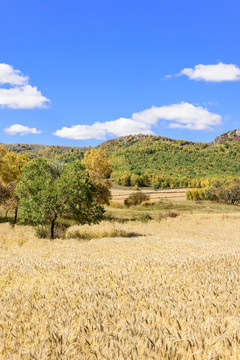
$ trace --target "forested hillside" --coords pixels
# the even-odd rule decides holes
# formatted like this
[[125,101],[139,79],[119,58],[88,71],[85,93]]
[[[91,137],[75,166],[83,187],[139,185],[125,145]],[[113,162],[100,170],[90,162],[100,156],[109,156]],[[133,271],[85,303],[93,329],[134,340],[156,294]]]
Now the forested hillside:
[[[127,186],[142,186],[151,185],[156,188],[161,187],[180,187],[191,186],[196,187],[201,186],[202,182],[216,178],[240,177],[240,144],[239,129],[226,133],[217,138],[211,144],[191,142],[184,140],[175,140],[159,136],[143,135],[127,136],[112,140],[105,141],[97,147],[107,151],[112,164],[113,170],[111,176],[116,183]],[[31,158],[39,156],[66,162],[70,162],[77,159],[82,159],[85,151],[91,148],[36,145],[17,144],[5,145],[7,149],[19,153],[26,153]]]
[[154,185],[158,187],[195,186],[200,186],[201,180],[223,177],[240,177],[240,142],[227,142],[213,146],[203,143],[193,143],[181,141],[171,141],[167,140],[161,141],[154,141],[155,139],[150,138],[137,142],[130,146],[123,146],[115,150],[108,149],[113,166],[112,178],[119,184],[136,186],[147,185]]
[[38,156],[47,158],[52,159],[59,159],[65,162],[70,162],[78,159],[82,159],[84,155],[84,152],[90,149],[90,147],[73,147],[53,145],[30,144],[22,144],[17,143],[13,144],[2,144],[8,151],[12,151],[18,153],[27,154],[30,159],[32,159]]

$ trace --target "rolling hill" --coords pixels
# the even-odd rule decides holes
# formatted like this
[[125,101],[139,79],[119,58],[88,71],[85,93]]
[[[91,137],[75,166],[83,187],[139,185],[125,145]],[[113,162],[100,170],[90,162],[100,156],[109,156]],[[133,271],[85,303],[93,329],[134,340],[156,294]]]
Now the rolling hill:
[[[140,134],[126,136],[111,140],[105,141],[96,147],[107,151],[111,160],[113,167],[112,178],[116,183],[127,186],[137,186],[154,185],[157,187],[199,186],[202,180],[215,178],[240,177],[240,129],[236,129],[219,136],[211,143],[197,142],[192,142],[185,140],[176,140],[159,136],[145,135]],[[85,151],[91,149],[90,147],[74,147],[18,144],[5,144],[7,149],[15,152],[26,153],[31,158],[41,156],[66,162],[70,162],[77,159],[82,159]]]

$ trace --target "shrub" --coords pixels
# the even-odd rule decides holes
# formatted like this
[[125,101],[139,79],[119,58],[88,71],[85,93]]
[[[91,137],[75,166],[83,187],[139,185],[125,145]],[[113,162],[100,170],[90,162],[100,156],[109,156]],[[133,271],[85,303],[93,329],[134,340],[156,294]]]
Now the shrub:
[[160,188],[159,184],[155,183],[151,186],[154,188],[152,189],[156,191]]
[[195,189],[197,188],[190,190],[186,191],[185,196],[186,194],[186,199],[188,200],[192,200],[194,201],[206,199],[206,194],[204,189]]
[[170,211],[164,215],[167,217],[174,218],[175,218],[179,216],[180,214],[178,212]]
[[215,180],[209,185],[203,189],[194,189],[186,191],[186,200],[209,200],[214,201],[231,204],[240,204],[240,179],[232,179],[230,180]]
[[146,200],[148,201],[143,201],[141,204],[141,206],[151,206],[155,204],[155,202],[150,200]]
[[140,192],[138,192],[130,194],[130,196],[124,200],[124,204],[128,207],[131,206],[140,205],[144,201],[150,200],[150,196],[144,193]]
[[40,238],[47,238],[48,236],[48,231],[46,227],[44,226],[38,226],[37,228],[36,226],[35,233],[36,231],[36,236]]
[[122,209],[123,207],[123,205],[117,202],[110,201],[109,204],[110,207],[118,209]]
[[232,181],[226,181],[222,183],[220,181],[216,181],[212,186],[206,189],[206,195],[207,199],[212,200],[219,202],[231,204],[240,204],[240,182],[237,178]]
[[163,214],[159,214],[159,220],[165,219],[169,217],[171,218],[175,218],[179,216],[180,214],[180,213],[173,211],[169,211]]
[[145,214],[143,215],[138,219],[142,222],[145,223],[146,223],[151,220],[153,219],[151,215],[149,214]]

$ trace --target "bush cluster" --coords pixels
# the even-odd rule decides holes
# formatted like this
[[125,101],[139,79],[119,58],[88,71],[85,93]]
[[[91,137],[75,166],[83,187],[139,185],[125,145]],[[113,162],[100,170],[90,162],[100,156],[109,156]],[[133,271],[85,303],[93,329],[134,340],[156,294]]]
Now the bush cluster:
[[231,204],[240,204],[240,179],[233,179],[232,181],[228,180],[221,180],[223,181],[217,180],[213,184],[202,189],[191,189],[186,192],[186,200],[210,200],[218,202],[226,203]]
[[155,205],[155,202],[150,200],[145,200],[147,201],[143,201],[141,204],[141,206],[151,206]]
[[124,205],[128,207],[133,206],[140,205],[145,201],[146,201],[150,200],[150,196],[144,193],[139,191],[140,192],[137,192],[130,194],[130,196],[124,200]]

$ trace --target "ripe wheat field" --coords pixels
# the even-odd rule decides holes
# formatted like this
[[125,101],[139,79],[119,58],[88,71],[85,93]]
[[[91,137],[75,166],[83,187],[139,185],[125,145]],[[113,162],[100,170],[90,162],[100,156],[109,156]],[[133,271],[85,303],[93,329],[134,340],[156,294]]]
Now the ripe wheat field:
[[[135,360],[156,359],[160,360],[191,359],[240,359],[240,238],[239,234],[240,214],[221,215],[217,214],[195,215],[190,214],[146,223],[135,222],[111,225],[104,223],[93,231],[102,231],[103,227],[109,226],[132,236],[96,239],[88,241],[73,239],[50,241],[36,238],[32,228],[17,226],[13,228],[6,224],[0,224],[0,359],[8,360],[29,359],[56,359],[71,360],[80,359]],[[69,230],[69,238],[77,231],[76,227]]]

